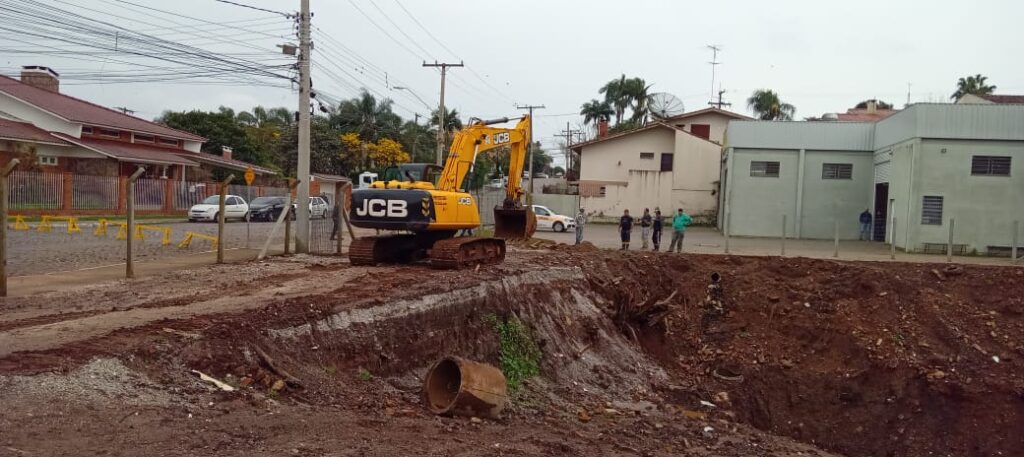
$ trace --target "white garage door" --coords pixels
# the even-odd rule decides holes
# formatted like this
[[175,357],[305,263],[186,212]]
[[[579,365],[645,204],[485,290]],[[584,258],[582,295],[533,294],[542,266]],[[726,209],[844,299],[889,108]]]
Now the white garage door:
[[890,182],[891,166],[891,161],[886,161],[881,163],[875,164],[874,169],[874,184],[882,183],[886,183]]

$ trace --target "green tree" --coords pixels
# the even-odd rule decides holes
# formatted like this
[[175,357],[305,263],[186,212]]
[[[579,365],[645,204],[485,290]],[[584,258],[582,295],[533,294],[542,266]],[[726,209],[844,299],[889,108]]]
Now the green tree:
[[260,165],[270,165],[270,157],[261,156],[249,136],[244,125],[236,120],[235,112],[231,109],[223,106],[215,112],[200,111],[196,110],[184,112],[165,111],[157,120],[157,122],[207,138],[201,150],[214,155],[221,155],[223,146],[231,147],[233,151],[232,158]]
[[649,111],[647,104],[650,86],[645,80],[637,77],[625,80],[624,92],[629,99],[632,112],[632,121],[642,124],[646,123],[647,118]]
[[752,110],[756,118],[763,120],[778,120],[787,121],[792,120],[796,110],[794,106],[781,101],[777,93],[771,90],[765,89],[758,89],[747,100],[747,107]]
[[400,142],[402,143],[404,149],[410,153],[412,162],[421,163],[434,163],[436,155],[436,134],[431,130],[429,126],[417,124],[413,121],[407,121],[402,125]]
[[604,94],[605,100],[612,108],[614,112],[616,125],[622,122],[626,109],[630,104],[630,98],[627,92],[626,76],[623,74],[618,78],[611,80],[599,89],[599,93]]
[[[343,175],[352,177],[362,171],[356,161],[339,153],[342,149],[341,139],[337,130],[332,127],[329,119],[322,116],[313,116],[311,120],[310,145],[310,170],[314,172]],[[281,168],[283,176],[296,176],[298,152],[297,149],[298,140],[297,129],[293,128],[286,131],[281,140],[276,144],[275,155],[281,158],[282,163]]]
[[342,101],[330,116],[330,126],[343,133],[351,132],[358,133],[361,138],[374,142],[382,138],[399,139],[402,122],[401,117],[394,113],[392,109],[393,102],[389,99],[378,100],[364,89],[358,97]]
[[[445,122],[445,130],[449,136],[449,140],[451,138],[451,134],[462,129],[464,125],[459,118],[459,114],[456,109],[448,110],[446,107]],[[439,121],[438,115],[439,111],[435,110],[431,113],[430,124],[436,129],[438,125]]]
[[889,110],[894,109],[892,105],[886,102],[874,99],[870,99],[861,102],[856,105],[854,109],[867,109],[869,102],[875,102],[877,109],[882,110]]
[[601,120],[608,121],[616,113],[609,102],[605,100],[592,99],[592,100],[581,105],[580,115],[584,116],[584,124],[592,124],[596,126]]
[[950,99],[957,100],[967,94],[980,95],[987,95],[991,94],[996,90],[996,85],[986,85],[987,77],[979,74],[973,76],[961,77],[957,83],[957,90],[952,95]]
[[631,119],[630,120],[626,120],[616,125],[609,129],[609,134],[615,134],[625,132],[636,129],[642,126],[639,122]]

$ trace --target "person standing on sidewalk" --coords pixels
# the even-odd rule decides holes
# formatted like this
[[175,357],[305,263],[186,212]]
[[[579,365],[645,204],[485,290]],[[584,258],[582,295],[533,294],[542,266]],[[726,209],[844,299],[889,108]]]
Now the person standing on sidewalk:
[[656,207],[653,220],[652,233],[653,251],[659,251],[660,247],[660,243],[662,235],[662,231],[664,222],[664,218],[660,212],[660,208]]
[[575,217],[575,226],[576,240],[575,244],[578,245],[583,241],[583,230],[586,223],[586,217],[584,208],[581,207]]
[[629,214],[629,210],[625,208],[623,215],[620,219],[619,228],[622,243],[621,250],[628,250],[630,240],[631,230],[634,223],[634,218]]
[[673,235],[670,246],[668,251],[670,252],[674,249],[678,253],[680,252],[683,244],[684,234],[686,226],[692,222],[692,218],[681,209],[680,207],[673,218]]
[[860,227],[860,239],[866,241],[871,241],[871,232],[872,216],[869,210],[865,208],[865,211],[861,213],[859,217]]
[[645,208],[643,215],[640,220],[641,229],[642,245],[642,249],[648,249],[648,245],[651,232],[651,227],[653,223],[653,219],[650,213],[648,208]]

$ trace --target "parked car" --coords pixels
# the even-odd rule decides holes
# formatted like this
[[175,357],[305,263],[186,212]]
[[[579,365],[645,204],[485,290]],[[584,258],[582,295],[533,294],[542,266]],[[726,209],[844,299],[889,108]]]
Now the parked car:
[[[288,197],[280,196],[272,196],[268,197],[259,197],[253,200],[249,205],[250,219],[256,221],[276,221],[288,203]],[[291,216],[294,217],[294,212]]]
[[310,197],[310,217],[313,218],[317,217],[326,218],[330,217],[330,205],[321,197]]
[[569,216],[560,215],[541,205],[531,205],[536,216],[538,229],[550,229],[557,232],[565,232],[571,228],[575,228],[575,220]]
[[537,172],[538,173],[534,173],[534,177],[540,179],[548,179],[549,177],[549,175],[545,173]]
[[[200,203],[192,206],[188,213],[189,222],[204,221],[216,221],[219,213],[219,195],[214,195],[207,198]],[[242,197],[228,194],[225,198],[225,220],[232,219],[247,220],[249,209],[248,205]]]

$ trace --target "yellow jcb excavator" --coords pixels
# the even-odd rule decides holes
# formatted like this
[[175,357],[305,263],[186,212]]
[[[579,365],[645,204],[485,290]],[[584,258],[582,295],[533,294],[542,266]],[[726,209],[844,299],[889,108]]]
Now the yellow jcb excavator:
[[[520,186],[530,138],[530,117],[524,115],[513,128],[498,128],[491,125],[509,122],[507,118],[491,120],[474,120],[455,135],[449,155],[443,168],[432,164],[405,164],[385,169],[382,180],[373,182],[369,188],[353,191],[350,220],[356,227],[394,231],[398,233],[355,239],[350,247],[349,258],[352,265],[371,265],[379,263],[406,263],[428,258],[432,266],[440,268],[459,268],[481,264],[501,262],[506,253],[505,239],[529,239],[536,232],[536,219],[532,210],[522,202],[523,192]],[[511,149],[508,181],[504,201],[494,208],[495,228],[494,237],[455,236],[459,230],[479,228],[480,220],[476,199],[465,190],[480,153],[507,145]]]

